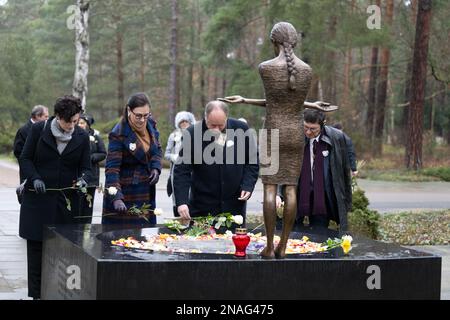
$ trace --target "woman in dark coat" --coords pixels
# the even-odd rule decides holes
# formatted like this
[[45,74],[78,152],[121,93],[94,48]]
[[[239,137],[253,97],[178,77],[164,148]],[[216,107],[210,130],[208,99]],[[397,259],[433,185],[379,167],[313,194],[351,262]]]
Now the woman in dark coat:
[[[88,132],[90,141],[90,150],[91,172],[91,176],[88,185],[89,185],[87,189],[88,193],[92,198],[90,201],[84,201],[83,203],[84,207],[82,211],[84,215],[92,217],[94,200],[96,187],[98,187],[100,183],[99,176],[100,171],[99,164],[102,161],[106,158],[106,151],[104,143],[98,131],[93,129],[92,125],[94,122],[94,118],[87,114],[82,114],[79,121],[78,126]],[[91,218],[87,218],[80,222],[91,223]]]
[[40,298],[41,269],[43,230],[44,225],[79,223],[75,217],[80,215],[80,194],[75,190],[70,189],[59,191],[54,189],[70,188],[76,184],[83,186],[87,185],[83,177],[89,177],[90,169],[89,135],[76,125],[82,109],[80,100],[72,96],[64,96],[56,101],[54,108],[54,116],[47,121],[34,124],[27,139],[19,161],[27,182],[20,211],[19,235],[27,240],[28,282],[29,296],[36,299]]
[[[139,224],[156,223],[156,217],[153,212],[155,208],[155,186],[159,179],[161,168],[162,151],[159,141],[159,133],[156,128],[156,122],[151,118],[149,98],[143,93],[136,93],[129,98],[122,118],[109,135],[109,142],[105,168],[106,179],[105,184],[105,194],[103,204],[103,216],[102,223]],[[144,204],[150,206],[150,210],[145,218],[133,214],[128,210],[134,206],[141,208]]]

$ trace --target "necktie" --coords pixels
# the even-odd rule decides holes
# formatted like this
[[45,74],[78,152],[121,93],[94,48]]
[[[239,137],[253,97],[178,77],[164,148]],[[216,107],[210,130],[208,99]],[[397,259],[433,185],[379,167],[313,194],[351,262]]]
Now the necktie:
[[313,158],[315,158],[317,150],[317,144],[318,144],[317,140],[314,140],[313,143]]

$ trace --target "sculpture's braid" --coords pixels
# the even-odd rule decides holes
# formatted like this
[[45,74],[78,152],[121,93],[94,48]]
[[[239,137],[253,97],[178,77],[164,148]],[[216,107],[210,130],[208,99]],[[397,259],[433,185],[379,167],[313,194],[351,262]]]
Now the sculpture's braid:
[[298,70],[296,69],[294,60],[293,55],[293,49],[291,44],[286,42],[283,43],[283,44],[285,56],[286,58],[288,70],[289,80],[289,88],[292,90],[296,90],[296,75],[298,74]]

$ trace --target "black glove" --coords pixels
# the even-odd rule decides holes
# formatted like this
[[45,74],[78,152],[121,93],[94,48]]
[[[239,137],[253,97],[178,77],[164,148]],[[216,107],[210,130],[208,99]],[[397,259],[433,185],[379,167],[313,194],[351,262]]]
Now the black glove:
[[23,203],[22,202],[23,196],[25,190],[25,186],[24,183],[20,185],[16,188],[16,193],[19,204]]
[[127,208],[123,201],[121,200],[116,200],[114,201],[113,202],[114,210],[119,213],[125,213],[127,212]]
[[160,175],[158,170],[156,169],[152,169],[149,177],[149,184],[151,185],[155,185],[159,180],[159,175]]
[[88,185],[86,181],[81,177],[76,181],[76,186],[80,188],[86,188]]
[[46,189],[45,184],[42,180],[38,179],[37,179],[33,181],[33,186],[36,191],[37,194],[46,193]]

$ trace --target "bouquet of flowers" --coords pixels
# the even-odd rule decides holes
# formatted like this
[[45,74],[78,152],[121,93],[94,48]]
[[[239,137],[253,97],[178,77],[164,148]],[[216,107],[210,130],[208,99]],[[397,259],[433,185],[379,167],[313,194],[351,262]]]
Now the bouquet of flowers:
[[242,215],[236,215],[234,216],[230,213],[223,213],[215,216],[210,215],[199,217],[195,217],[190,220],[188,225],[183,224],[179,219],[171,219],[165,222],[166,227],[172,230],[174,230],[180,233],[184,230],[188,229],[185,233],[185,235],[196,237],[205,234],[212,234],[216,232],[216,230],[223,226],[229,228],[234,224],[240,225],[243,223],[243,219]]

